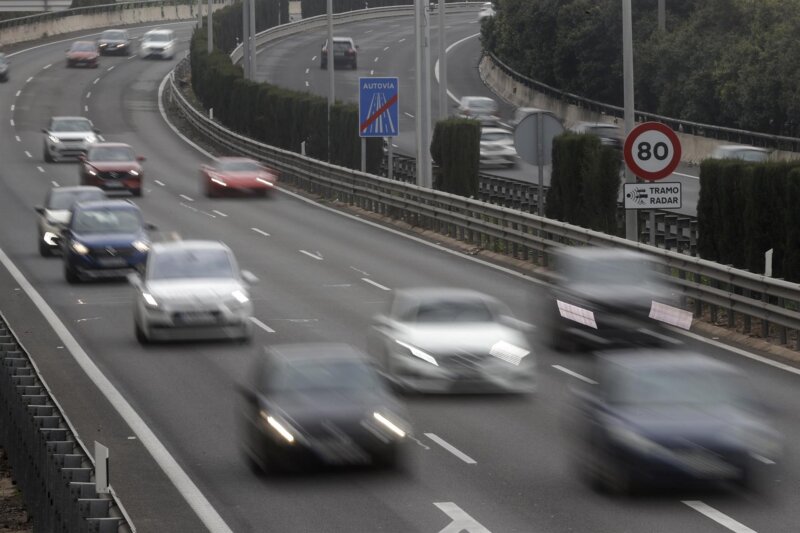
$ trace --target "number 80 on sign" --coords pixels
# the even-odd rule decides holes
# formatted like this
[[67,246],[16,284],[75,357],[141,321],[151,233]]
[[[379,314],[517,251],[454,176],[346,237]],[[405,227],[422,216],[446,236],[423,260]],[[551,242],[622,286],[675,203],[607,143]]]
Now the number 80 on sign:
[[638,177],[650,181],[662,179],[670,175],[677,167],[680,161],[681,153],[680,141],[675,133],[670,128],[663,124],[654,122],[646,122],[635,127],[627,136],[624,147],[624,158],[629,169]]

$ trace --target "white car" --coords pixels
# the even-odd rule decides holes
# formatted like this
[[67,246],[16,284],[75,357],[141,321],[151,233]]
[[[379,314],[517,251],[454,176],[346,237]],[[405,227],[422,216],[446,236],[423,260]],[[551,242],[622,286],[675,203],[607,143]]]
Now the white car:
[[463,96],[457,107],[456,115],[461,118],[473,119],[480,121],[482,125],[495,125],[499,123],[498,110],[498,104],[492,98],[480,96]]
[[52,162],[64,159],[76,159],[87,153],[89,146],[97,141],[99,132],[88,118],[77,116],[57,116],[51,118],[48,127],[42,130],[44,137],[43,159],[47,162]]
[[248,285],[257,281],[252,273],[239,270],[233,252],[223,243],[212,241],[192,240],[155,243],[150,250],[144,272],[129,274],[128,279],[137,290],[134,313],[136,339],[141,343],[157,340],[182,340],[235,339],[245,343],[251,339],[253,306],[249,294]]
[[517,165],[519,161],[519,157],[516,150],[513,133],[507,130],[500,128],[482,128],[480,142],[480,166],[502,166],[513,167]]
[[496,13],[492,2],[485,2],[482,6],[477,19],[481,22],[487,19],[494,17]]
[[142,58],[157,57],[164,59],[172,59],[175,54],[175,48],[177,43],[174,32],[168,29],[155,29],[146,32],[142,39],[140,50],[140,55]]
[[101,188],[89,186],[69,186],[65,187],[53,187],[48,192],[43,206],[36,206],[35,210],[39,214],[37,226],[38,230],[37,242],[40,255],[48,258],[60,249],[60,241],[62,229],[70,222],[72,205],[77,202],[94,201],[106,199],[106,194]]
[[384,375],[400,388],[423,392],[455,393],[464,392],[500,392],[529,393],[536,389],[535,357],[524,333],[531,327],[514,318],[508,308],[495,298],[472,290],[462,289],[418,288],[397,291],[388,313],[374,317],[369,339],[371,355],[383,366]]
[[715,159],[737,159],[748,162],[764,162],[768,160],[770,154],[769,150],[762,148],[746,145],[723,145],[716,148],[712,153],[710,158]]

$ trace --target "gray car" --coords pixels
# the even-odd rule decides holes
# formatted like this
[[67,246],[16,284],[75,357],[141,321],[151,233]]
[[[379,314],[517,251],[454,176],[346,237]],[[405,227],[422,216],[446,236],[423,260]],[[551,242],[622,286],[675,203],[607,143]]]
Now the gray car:
[[498,124],[500,120],[498,114],[499,106],[492,98],[480,96],[463,96],[457,106],[456,114],[458,117],[477,120],[483,125],[494,125]]
[[88,186],[70,186],[68,187],[53,187],[48,192],[43,206],[36,206],[35,210],[39,215],[37,225],[38,233],[37,242],[40,255],[48,258],[61,248],[59,242],[61,237],[62,229],[69,224],[72,206],[77,202],[101,200],[107,199],[104,191],[96,187]]
[[117,54],[128,55],[130,51],[130,40],[126,30],[116,29],[110,29],[104,31],[98,40],[98,48],[101,55]]
[[388,313],[374,317],[369,340],[371,352],[380,362],[387,377],[401,389],[423,392],[507,392],[526,393],[535,391],[535,359],[524,332],[527,325],[515,319],[505,305],[493,297],[469,289],[417,288],[397,291]]
[[42,130],[44,136],[43,159],[47,162],[53,162],[65,159],[77,159],[86,154],[90,145],[98,141],[99,132],[88,118],[77,116],[57,116],[51,118],[48,127]]
[[164,340],[234,339],[243,342],[249,341],[252,335],[253,306],[250,298],[248,285],[257,281],[254,275],[246,271],[239,271],[233,252],[224,243],[196,240],[155,243],[150,250],[144,272],[129,274],[129,280],[136,289],[134,316],[136,336],[140,343]]

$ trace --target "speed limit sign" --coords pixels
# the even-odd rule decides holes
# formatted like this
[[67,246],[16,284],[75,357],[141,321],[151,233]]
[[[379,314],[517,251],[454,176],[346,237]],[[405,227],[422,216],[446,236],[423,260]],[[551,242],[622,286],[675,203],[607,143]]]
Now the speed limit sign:
[[671,174],[679,164],[681,155],[681,148],[679,139],[672,129],[663,124],[655,122],[646,122],[635,127],[627,136],[624,147],[624,159],[629,169],[638,177],[650,181],[663,179]]

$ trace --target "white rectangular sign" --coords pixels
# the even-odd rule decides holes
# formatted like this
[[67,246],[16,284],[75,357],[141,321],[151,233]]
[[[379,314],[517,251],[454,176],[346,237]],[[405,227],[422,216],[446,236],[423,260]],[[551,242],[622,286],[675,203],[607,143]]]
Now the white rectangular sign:
[[677,209],[682,207],[682,203],[681,182],[675,182],[665,183],[659,182],[640,183],[624,184],[624,201],[626,209]]

